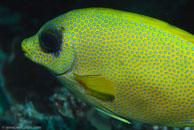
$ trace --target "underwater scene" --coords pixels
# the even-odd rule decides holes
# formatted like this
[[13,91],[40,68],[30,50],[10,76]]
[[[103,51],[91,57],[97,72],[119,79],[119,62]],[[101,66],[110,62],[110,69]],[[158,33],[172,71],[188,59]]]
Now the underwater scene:
[[31,1],[27,0],[0,0],[0,94],[0,130],[194,130],[194,23],[194,4],[193,0],[79,0],[35,0]]

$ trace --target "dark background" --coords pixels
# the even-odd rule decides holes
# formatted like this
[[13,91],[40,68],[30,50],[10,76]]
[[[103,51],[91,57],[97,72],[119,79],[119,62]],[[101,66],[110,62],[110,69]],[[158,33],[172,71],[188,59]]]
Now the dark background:
[[48,97],[53,94],[53,90],[57,87],[61,87],[61,84],[57,82],[56,78],[50,74],[47,70],[39,65],[35,64],[28,60],[24,57],[20,47],[21,42],[24,38],[29,37],[35,34],[44,23],[53,18],[66,12],[74,9],[92,7],[104,7],[111,8],[133,12],[153,17],[167,22],[191,33],[194,34],[194,0],[0,0],[0,49],[1,55],[5,54],[6,58],[7,57],[2,70],[4,85],[8,93],[12,98],[15,101],[13,102],[24,103],[32,100],[36,107],[40,112],[47,113],[52,113],[53,109],[49,106]]
[[0,30],[1,28],[0,35],[0,48],[3,48],[6,52],[10,51],[10,47],[4,44],[11,43],[14,37],[19,36],[23,38],[28,37],[36,33],[41,26],[50,19],[54,18],[59,15],[71,10],[80,8],[95,7],[104,7],[111,8],[128,11],[142,14],[146,15],[163,20],[181,28],[188,31],[192,33],[194,32],[194,24],[193,26],[194,20],[194,2],[191,0],[55,0],[0,0]]

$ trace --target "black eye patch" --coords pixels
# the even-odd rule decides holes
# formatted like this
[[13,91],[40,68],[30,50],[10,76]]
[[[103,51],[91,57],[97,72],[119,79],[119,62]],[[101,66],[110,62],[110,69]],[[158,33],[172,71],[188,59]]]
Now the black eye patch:
[[42,32],[39,36],[39,42],[42,49],[46,52],[57,52],[59,49],[59,42],[56,36],[55,35],[55,34],[48,32]]

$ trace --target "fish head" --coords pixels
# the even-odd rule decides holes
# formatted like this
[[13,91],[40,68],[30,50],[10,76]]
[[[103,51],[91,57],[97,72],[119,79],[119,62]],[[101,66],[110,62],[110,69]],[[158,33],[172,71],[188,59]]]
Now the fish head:
[[54,28],[53,25],[54,21],[50,21],[41,28],[34,36],[27,38],[23,40],[21,45],[24,52],[25,57],[26,57],[34,62],[42,65],[50,70],[56,74],[62,74],[66,72],[70,69],[74,59],[74,51],[73,46],[70,40],[68,39],[72,39],[66,35],[67,31],[66,33],[63,29],[63,27],[59,28]]

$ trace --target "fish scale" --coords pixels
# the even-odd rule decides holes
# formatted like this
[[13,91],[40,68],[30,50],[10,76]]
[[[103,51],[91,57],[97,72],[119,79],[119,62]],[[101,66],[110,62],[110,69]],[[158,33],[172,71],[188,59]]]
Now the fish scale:
[[[80,9],[68,12],[46,23],[36,35],[26,40],[22,44],[23,50],[30,52],[28,49],[31,41],[35,43],[33,49],[30,45],[31,50],[35,51],[39,50],[39,53],[26,56],[37,63],[43,64],[44,66],[57,73],[63,73],[71,68],[71,70],[68,74],[57,76],[62,83],[79,97],[83,99],[95,107],[99,108],[106,112],[123,118],[155,124],[159,124],[169,126],[193,126],[194,108],[193,91],[194,93],[193,85],[194,83],[193,78],[194,72],[193,68],[194,64],[194,54],[193,35],[166,23],[149,17],[132,13],[110,9],[100,8],[91,8],[87,9]],[[85,75],[101,75],[105,78],[111,80],[115,94],[115,99],[111,102],[103,101],[94,96],[87,94],[84,89],[76,80],[72,78],[72,74]],[[45,53],[38,44],[38,35],[45,30],[53,30],[61,41],[61,49],[58,53],[58,57],[51,53]]]

